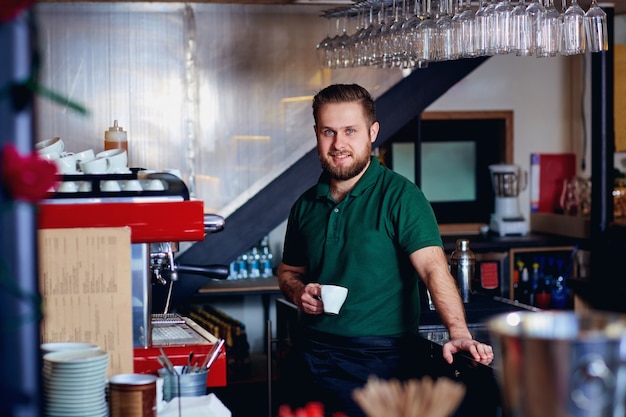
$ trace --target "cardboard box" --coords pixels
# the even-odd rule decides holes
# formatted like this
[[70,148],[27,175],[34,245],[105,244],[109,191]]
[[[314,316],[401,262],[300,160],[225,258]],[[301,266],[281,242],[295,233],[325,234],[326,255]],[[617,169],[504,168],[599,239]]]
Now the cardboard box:
[[131,277],[131,228],[89,228],[43,229],[38,231],[39,245],[39,287],[43,299],[42,342],[88,342],[99,346],[109,354],[108,376],[123,373],[133,373],[132,302]]
[[561,153],[549,154],[531,153],[530,172],[530,194],[531,212],[552,213],[558,212],[560,207],[559,202],[563,187],[563,183],[565,179],[570,179],[576,176],[576,155],[572,153]]

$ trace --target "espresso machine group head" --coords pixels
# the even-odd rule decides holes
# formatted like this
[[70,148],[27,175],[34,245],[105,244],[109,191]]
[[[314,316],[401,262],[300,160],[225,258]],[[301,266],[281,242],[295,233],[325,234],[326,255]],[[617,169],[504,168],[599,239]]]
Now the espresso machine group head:
[[[169,285],[168,292],[163,312],[164,316],[169,313],[171,297],[174,282],[178,281],[178,272],[182,273],[198,275],[213,279],[226,279],[229,273],[229,269],[227,265],[215,264],[201,266],[191,265],[181,265],[175,261],[175,255],[179,250],[179,242],[158,242],[149,244],[149,262],[151,274],[154,283],[165,285]],[[216,233],[223,230],[225,222],[222,216],[214,214],[204,214],[204,222],[205,234]]]

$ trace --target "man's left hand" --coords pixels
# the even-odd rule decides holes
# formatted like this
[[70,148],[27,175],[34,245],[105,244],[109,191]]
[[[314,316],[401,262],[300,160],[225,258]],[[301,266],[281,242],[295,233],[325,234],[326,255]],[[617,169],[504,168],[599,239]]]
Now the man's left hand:
[[487,365],[493,361],[494,356],[492,346],[482,343],[472,339],[453,339],[443,345],[443,358],[451,365],[453,361],[453,354],[462,351],[466,351],[470,353],[474,360],[482,364]]

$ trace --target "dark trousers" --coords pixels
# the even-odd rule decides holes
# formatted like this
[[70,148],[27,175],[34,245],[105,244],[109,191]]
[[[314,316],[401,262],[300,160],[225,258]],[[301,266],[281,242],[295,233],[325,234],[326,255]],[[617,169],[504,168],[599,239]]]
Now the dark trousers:
[[392,337],[342,337],[308,330],[296,344],[301,366],[294,379],[292,388],[297,389],[301,399],[306,399],[300,403],[315,401],[323,402],[327,417],[338,411],[345,413],[349,417],[365,417],[364,413],[352,398],[353,390],[364,386],[371,375],[381,379],[397,378],[401,380],[421,376],[415,359],[415,341],[414,336],[400,338]]

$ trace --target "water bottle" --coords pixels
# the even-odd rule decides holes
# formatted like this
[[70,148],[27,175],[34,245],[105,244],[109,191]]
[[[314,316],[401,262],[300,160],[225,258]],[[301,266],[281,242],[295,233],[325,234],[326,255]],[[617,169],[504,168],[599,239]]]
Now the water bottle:
[[532,286],[528,270],[526,267],[524,267],[521,276],[518,288],[518,292],[516,295],[516,300],[521,303],[528,305],[531,305]]
[[472,290],[472,284],[475,268],[475,256],[469,247],[469,240],[463,239],[458,239],[456,243],[456,249],[452,252],[451,259],[451,275],[455,278],[463,303],[469,303],[471,298]]
[[230,263],[229,268],[229,275],[228,279],[233,280],[235,280],[239,278],[238,276],[239,272],[239,263],[240,259],[238,257],[238,259]]
[[261,274],[263,278],[268,278],[273,276],[272,264],[273,256],[269,246],[269,237],[265,236],[261,242]]
[[238,279],[246,279],[249,277],[248,270],[248,254],[244,253],[237,258],[238,267],[237,270],[238,276],[237,274]]
[[261,268],[260,255],[257,248],[253,247],[250,252],[248,256],[248,262],[249,278],[257,278],[261,277]]

